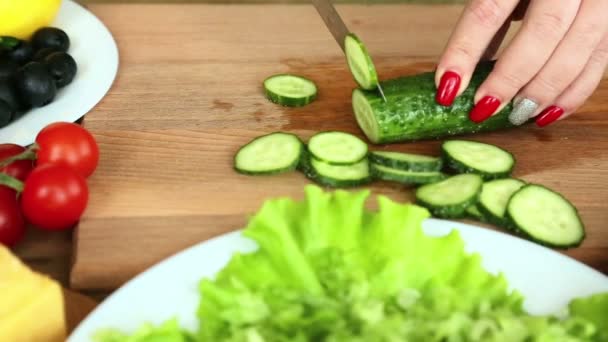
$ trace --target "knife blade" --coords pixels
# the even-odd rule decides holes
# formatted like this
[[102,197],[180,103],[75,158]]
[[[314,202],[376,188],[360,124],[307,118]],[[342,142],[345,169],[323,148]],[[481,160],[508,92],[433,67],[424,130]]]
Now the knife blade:
[[[311,0],[326,26],[344,53],[345,52],[345,48],[344,44],[346,36],[350,32],[342,19],[332,3],[331,0]],[[383,90],[378,82],[377,88],[385,103],[386,99]]]

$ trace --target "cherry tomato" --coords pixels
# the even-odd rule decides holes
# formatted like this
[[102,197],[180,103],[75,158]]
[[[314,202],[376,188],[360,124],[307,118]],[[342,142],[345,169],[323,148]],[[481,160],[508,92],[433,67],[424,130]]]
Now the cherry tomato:
[[[12,163],[4,167],[0,168],[0,172],[8,175],[18,179],[24,182],[28,176],[33,168],[33,162],[30,160],[20,160]],[[10,157],[20,154],[25,151],[25,148],[21,146],[13,144],[0,144],[0,162]]]
[[16,192],[12,189],[5,186],[0,186],[0,243],[5,245],[11,247],[18,243],[23,238],[25,231],[25,225],[23,217],[21,213],[17,198]]
[[60,164],[47,164],[35,168],[26,181],[21,196],[21,205],[23,214],[28,221],[38,227],[45,230],[61,230],[70,228],[79,221],[87,205],[88,199],[88,189],[85,178],[70,167]]
[[37,165],[54,164],[65,164],[69,166],[85,177],[90,176],[96,168],[99,160],[99,151],[98,146],[94,138],[89,132],[79,125],[71,123],[62,122],[58,122],[49,125],[39,132],[35,142],[40,146],[37,155]]

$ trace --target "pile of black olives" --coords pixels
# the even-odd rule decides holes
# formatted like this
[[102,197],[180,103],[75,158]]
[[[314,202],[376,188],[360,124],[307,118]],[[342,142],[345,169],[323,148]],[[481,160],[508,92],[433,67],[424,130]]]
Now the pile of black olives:
[[19,118],[30,109],[44,106],[52,102],[56,96],[57,90],[71,83],[77,72],[77,63],[68,53],[70,42],[68,35],[60,29],[52,27],[44,27],[35,32],[30,41],[22,40],[12,37],[0,36],[0,128]]

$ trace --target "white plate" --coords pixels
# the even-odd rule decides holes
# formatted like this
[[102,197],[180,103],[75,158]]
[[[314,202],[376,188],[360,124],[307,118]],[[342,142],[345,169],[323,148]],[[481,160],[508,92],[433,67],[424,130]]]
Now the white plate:
[[[195,313],[199,300],[197,286],[201,278],[214,276],[228,261],[234,251],[248,252],[256,249],[253,242],[241,236],[239,232],[233,232],[202,243],[185,250],[149,269],[126,284],[96,308],[74,331],[68,342],[90,341],[91,334],[100,329],[110,327],[128,331],[136,330],[143,322],[160,323],[178,316],[181,325],[194,330],[197,326]],[[546,248],[512,236],[475,226],[434,219],[424,221],[424,228],[427,235],[440,236],[447,234],[454,228],[460,232],[468,252],[477,252],[482,255],[484,267],[491,273],[504,272],[512,288],[519,290],[526,298],[525,307],[530,314],[558,314],[574,298],[608,291],[608,277],[579,262]]]
[[91,110],[105,95],[110,88],[116,76],[118,67],[118,51],[115,41],[106,27],[91,13],[79,5],[70,0],[64,0],[55,21],[51,26],[59,27],[69,35],[71,43],[68,53],[73,56],[78,65],[78,72],[72,83],[59,91],[54,101],[49,105],[29,111],[19,119],[0,129],[0,143],[13,143],[25,146],[33,143],[38,132],[48,124],[59,121],[75,122]]

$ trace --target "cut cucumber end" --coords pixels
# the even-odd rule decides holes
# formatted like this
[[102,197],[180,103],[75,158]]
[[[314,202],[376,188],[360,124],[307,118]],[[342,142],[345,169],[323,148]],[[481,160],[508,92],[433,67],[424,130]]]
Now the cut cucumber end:
[[465,214],[468,207],[476,203],[483,183],[482,179],[479,175],[471,174],[463,174],[450,177],[440,182],[425,185],[417,189],[416,194],[416,199],[418,203],[428,208],[436,217],[451,218],[462,218]]
[[438,182],[446,178],[444,174],[434,171],[426,172],[406,171],[392,168],[387,166],[371,163],[371,173],[374,178],[387,181],[391,181],[406,184],[426,184]]
[[507,226],[505,214],[509,200],[513,194],[525,185],[525,183],[517,179],[509,178],[490,181],[483,184],[479,199],[478,207],[484,215],[486,217],[493,223],[499,226],[503,227]]
[[323,162],[314,158],[309,159],[311,171],[307,176],[319,184],[331,187],[353,187],[367,184],[372,180],[370,173],[368,160],[366,158],[357,163],[350,165],[334,165]]
[[515,164],[515,160],[512,154],[496,146],[484,143],[474,141],[456,140],[450,140],[442,143],[442,151],[446,164],[451,168],[462,173],[473,173],[481,175],[486,180],[490,180],[509,176]]
[[345,38],[344,45],[347,62],[351,72],[355,80],[361,88],[368,90],[374,89],[378,84],[378,78],[376,70],[372,60],[363,42],[353,33],[349,33]]
[[264,86],[266,97],[272,102],[285,106],[294,107],[298,107],[306,105],[315,100],[317,95],[317,88],[314,82],[303,77],[289,74],[281,74],[277,75],[274,75],[264,80]]
[[512,196],[507,207],[507,216],[514,228],[540,243],[548,246],[566,248],[578,246],[583,240],[585,236],[584,226],[575,207],[565,198],[560,194],[537,184],[531,184],[523,187]]
[[333,131],[318,133],[311,137],[308,144],[308,149],[314,158],[330,164],[339,165],[351,165],[356,163],[365,158],[368,152],[368,147],[366,143],[357,137],[349,133]]
[[288,133],[277,132],[262,136],[254,139],[240,149],[235,156],[234,161],[234,167],[237,172],[254,175],[275,174],[294,170],[298,165],[304,149],[304,145],[300,139],[296,136]]
[[380,130],[371,105],[361,89],[354,89],[352,96],[352,102],[354,114],[357,122],[359,126],[368,139],[373,143],[380,143]]
[[386,151],[372,151],[369,157],[371,162],[396,169],[407,171],[421,172],[440,171],[442,167],[442,159],[423,155]]

